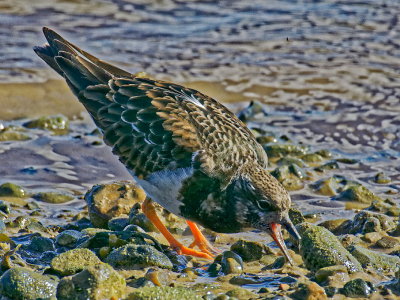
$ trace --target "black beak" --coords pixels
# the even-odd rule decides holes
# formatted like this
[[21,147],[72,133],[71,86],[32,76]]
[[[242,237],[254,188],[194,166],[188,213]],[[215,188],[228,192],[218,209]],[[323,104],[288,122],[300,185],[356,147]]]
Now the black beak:
[[301,240],[301,236],[299,234],[297,230],[290,219],[288,215],[287,215],[282,219],[281,223],[284,227],[289,233],[292,236],[297,240]]

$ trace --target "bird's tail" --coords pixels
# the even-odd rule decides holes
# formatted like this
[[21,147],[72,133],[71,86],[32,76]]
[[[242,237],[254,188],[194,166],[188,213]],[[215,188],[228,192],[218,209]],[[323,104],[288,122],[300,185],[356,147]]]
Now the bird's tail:
[[95,85],[107,83],[113,76],[122,77],[132,77],[130,73],[118,68],[99,59],[83,50],[66,40],[54,31],[44,26],[43,32],[48,42],[49,43],[42,46],[34,47],[34,50],[38,56],[44,60],[48,65],[58,73],[63,76],[74,93],[78,95],[80,91],[91,85]]

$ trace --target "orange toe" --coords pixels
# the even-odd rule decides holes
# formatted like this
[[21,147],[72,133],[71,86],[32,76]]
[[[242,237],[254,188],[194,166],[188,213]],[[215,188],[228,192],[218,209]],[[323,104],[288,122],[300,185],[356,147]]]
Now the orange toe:
[[193,235],[194,239],[193,241],[189,247],[192,248],[196,246],[203,252],[213,257],[222,251],[217,250],[219,249],[214,248],[204,235],[202,233],[199,229],[196,224],[188,220],[186,221]]

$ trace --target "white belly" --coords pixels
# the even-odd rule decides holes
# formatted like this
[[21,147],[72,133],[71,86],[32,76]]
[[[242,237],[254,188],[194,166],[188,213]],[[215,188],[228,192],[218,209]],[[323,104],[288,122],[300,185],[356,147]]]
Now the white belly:
[[131,173],[136,181],[143,189],[150,198],[162,206],[170,212],[176,215],[181,216],[180,211],[180,207],[182,203],[178,200],[179,196],[179,192],[182,186],[182,182],[193,174],[193,168],[181,168],[174,170],[164,170],[152,173],[145,180],[137,178],[134,174]]

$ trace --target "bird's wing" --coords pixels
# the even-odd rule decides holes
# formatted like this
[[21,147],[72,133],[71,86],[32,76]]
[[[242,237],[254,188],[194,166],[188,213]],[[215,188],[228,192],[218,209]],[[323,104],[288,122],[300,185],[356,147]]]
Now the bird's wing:
[[232,113],[219,102],[195,90],[167,82],[135,77],[129,73],[100,60],[67,41],[52,30],[45,28],[44,33],[50,45],[35,48],[36,53],[65,78],[71,88],[88,111],[97,125],[103,131],[105,143],[113,147],[113,151],[127,167],[140,177],[145,177],[154,172],[166,169],[173,169],[192,166],[193,160],[197,167],[211,176],[229,182],[235,175],[241,165],[256,161],[262,166],[267,167],[267,157],[262,147],[255,140],[248,128]]

